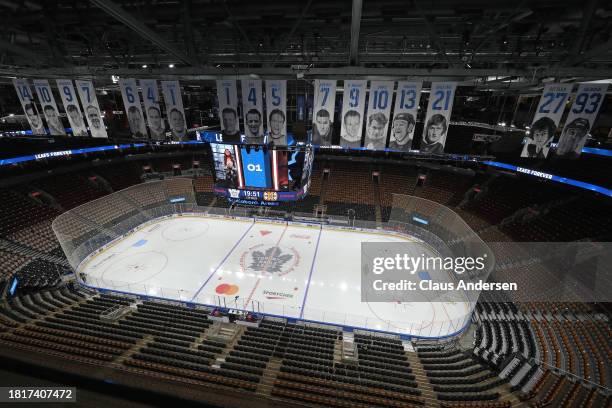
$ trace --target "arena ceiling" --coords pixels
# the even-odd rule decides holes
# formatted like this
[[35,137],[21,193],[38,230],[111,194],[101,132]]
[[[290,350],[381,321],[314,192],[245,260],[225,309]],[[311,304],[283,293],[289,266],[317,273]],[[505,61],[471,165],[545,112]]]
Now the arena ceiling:
[[13,76],[54,77],[88,77],[110,84],[110,75],[188,79],[212,79],[224,76],[243,76],[300,78],[361,76],[367,78],[393,78],[452,79],[480,87],[525,89],[546,80],[577,81],[609,78],[612,65],[612,2],[605,0],[410,0],[279,0],[265,1],[243,0],[94,0],[86,1],[0,0],[0,15],[4,16],[0,40],[0,74],[5,83]]

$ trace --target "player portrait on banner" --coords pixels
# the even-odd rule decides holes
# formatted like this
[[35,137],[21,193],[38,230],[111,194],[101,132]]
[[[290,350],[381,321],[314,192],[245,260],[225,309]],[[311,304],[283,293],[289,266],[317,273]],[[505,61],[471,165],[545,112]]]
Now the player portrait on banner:
[[546,158],[548,154],[559,123],[563,114],[570,93],[574,84],[547,83],[544,87],[529,133],[524,140],[524,145],[521,153],[521,157],[534,158]]
[[340,145],[344,147],[353,148],[361,147],[361,129],[362,125],[361,116],[360,112],[353,110],[349,110],[344,114],[343,119],[343,127],[344,131],[341,135]]
[[92,137],[97,137],[106,138],[108,137],[104,123],[101,114],[95,93],[95,89],[91,81],[76,80],[75,83],[79,95],[90,130]]
[[157,81],[153,79],[141,79],[139,83],[141,87],[144,104],[144,112],[146,116],[150,134],[152,140],[160,141],[165,139],[165,134],[166,130],[165,126],[165,122],[163,118],[159,103],[159,94],[157,86]]
[[250,144],[264,144],[264,137],[262,133],[262,124],[263,126],[262,115],[258,109],[252,108],[245,113],[245,143]]
[[32,129],[32,133],[38,135],[42,135],[46,133],[44,127],[43,121],[36,109],[36,105],[32,102],[33,103],[27,103],[24,107],[24,111],[27,119],[30,124]]
[[418,82],[398,81],[393,115],[391,127],[391,133],[388,148],[393,150],[402,151],[411,151],[420,99],[422,83]]
[[150,106],[146,108],[147,116],[148,121],[152,139],[155,140],[164,140],[165,136],[165,127],[163,119],[159,107],[155,106]]
[[314,86],[313,113],[314,113],[311,140],[312,144],[317,145],[328,146],[332,144],[332,136],[334,117],[336,86],[336,80],[315,80]]
[[229,143],[240,143],[240,133],[237,113],[235,109],[228,107],[223,108],[221,113],[222,123],[222,133],[223,141]]
[[44,115],[47,120],[48,128],[49,126],[49,131],[51,135],[65,135],[65,131],[60,119],[59,114],[56,107],[52,105],[44,105],[43,108]]
[[287,135],[286,98],[286,80],[266,80],[266,100],[268,127],[268,135],[266,142],[274,146],[286,146],[288,143]]
[[240,125],[237,110],[238,112],[237,86],[235,80],[216,80],[219,114],[221,125],[221,132],[223,141],[229,143],[241,143]]
[[269,115],[269,136],[268,141],[271,145],[278,146],[283,146],[287,145],[286,124],[286,119],[285,114],[282,110],[278,109],[273,109]]
[[315,113],[314,123],[311,142],[312,144],[326,146],[331,145],[332,137],[333,123],[331,117],[330,112],[323,108],[321,108]]
[[364,147],[368,149],[384,149],[387,143],[388,127],[394,84],[392,81],[371,81],[369,93],[368,114],[366,124],[366,129],[364,143]]
[[66,134],[65,130],[60,118],[58,109],[50,86],[48,80],[34,80],[33,83],[35,89],[40,103],[42,107],[42,111],[46,119],[49,132],[52,135],[61,135],[65,136]]
[[384,113],[380,112],[377,112],[372,114],[368,117],[366,131],[366,138],[364,143],[364,147],[371,149],[384,149],[386,142],[386,132],[388,120]]
[[87,128],[83,119],[76,92],[73,85],[72,80],[64,79],[58,79],[56,81],[59,91],[73,135],[79,137],[84,137],[88,136]]
[[43,121],[38,112],[31,91],[30,87],[26,79],[19,79],[15,78],[13,81],[14,86],[26,117],[34,135],[44,135],[46,134]]
[[521,156],[521,157],[536,158],[546,158],[557,127],[553,120],[548,117],[542,117],[533,123],[530,130],[530,134],[526,139]]
[[448,129],[448,124],[446,118],[440,114],[434,114],[427,122],[425,128],[422,144],[420,150],[421,152],[433,154],[443,154],[446,136]]
[[67,104],[66,107],[66,112],[69,119],[74,136],[81,137],[88,136],[87,130],[83,120],[82,114],[77,104]]
[[87,119],[88,119],[92,132],[92,134],[96,134],[104,130],[104,126],[99,109],[93,105],[88,105],[85,109]]
[[431,154],[443,154],[449,128],[449,124],[453,106],[454,96],[457,84],[454,82],[433,82],[431,87],[425,124],[421,140],[420,152]]
[[402,151],[409,151],[412,145],[413,135],[416,122],[414,117],[411,113],[404,112],[394,115],[391,132],[391,135],[388,149]]
[[135,79],[131,78],[125,79],[121,78],[119,81],[119,86],[121,91],[124,107],[126,112],[128,125],[133,137],[140,139],[146,138],[148,137],[140,100],[140,97],[137,85]]
[[344,80],[344,86],[341,129],[340,136],[340,146],[347,148],[357,148],[362,146],[362,134],[365,105],[365,99],[367,87],[367,81],[363,80]]
[[577,158],[581,153],[583,147],[588,136],[591,126],[587,119],[579,117],[575,119],[570,123],[566,125],[563,131],[556,150],[556,155],[566,158]]
[[262,84],[262,80],[241,80],[242,104],[244,117],[245,131],[245,138],[244,142],[248,144],[264,144],[264,132],[263,128],[264,122],[263,111]]
[[145,128],[144,119],[141,110],[134,106],[130,106],[127,111],[128,123],[134,137],[139,138],[146,138],[147,136]]
[[179,81],[161,81],[161,85],[167,112],[169,125],[173,140],[180,141],[186,140],[187,136],[185,116],[184,113]]
[[168,114],[170,126],[170,129],[174,138],[178,140],[184,140],[186,136],[186,132],[185,119],[182,111],[176,108],[172,108]]
[[590,130],[596,119],[600,108],[605,98],[608,84],[602,83],[583,83],[578,86],[575,97],[565,122],[565,126],[561,133],[555,154],[559,157],[569,159],[574,159],[580,156],[588,138]]

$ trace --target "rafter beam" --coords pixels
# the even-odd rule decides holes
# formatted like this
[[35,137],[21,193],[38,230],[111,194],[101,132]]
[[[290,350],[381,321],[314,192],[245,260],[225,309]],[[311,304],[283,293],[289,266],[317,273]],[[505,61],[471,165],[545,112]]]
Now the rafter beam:
[[275,58],[273,62],[276,62],[288,45],[300,24],[310,8],[311,4],[312,4],[313,0],[308,0],[307,4],[303,9],[301,14],[292,27],[290,31],[282,45],[279,49],[278,53]]
[[9,53],[15,54],[31,60],[38,62],[42,64],[48,64],[51,62],[39,54],[21,46],[17,45],[5,40],[0,39],[0,50],[3,50]]
[[359,41],[360,31],[360,27],[362,11],[362,0],[353,0],[352,3],[351,31],[350,47],[349,52],[349,65],[354,66],[358,64]]
[[595,13],[596,8],[599,0],[590,0],[587,6],[583,11],[580,29],[580,34],[576,39],[569,54],[562,64],[566,64],[570,63],[578,57],[582,49],[583,49],[586,36],[589,27],[590,27],[592,18]]
[[455,66],[446,52],[444,44],[439,36],[436,31],[433,21],[427,16],[425,14],[421,7],[418,4],[416,0],[413,0],[415,7],[418,11],[421,17],[425,22],[428,33],[431,40],[437,47],[439,51],[447,62],[450,68]]
[[89,0],[95,5],[103,10],[108,14],[131,29],[145,39],[149,41],[170,54],[176,57],[179,61],[188,65],[197,66],[197,61],[176,48],[133,16],[111,0]]
[[185,45],[189,57],[196,59],[197,55],[194,36],[194,32],[191,20],[191,0],[186,0],[181,3],[180,11],[181,19],[183,27],[183,33]]
[[572,58],[568,59],[564,65],[569,66],[575,66],[585,62],[599,55],[605,54],[612,50],[612,38],[606,42],[600,45],[595,47],[584,53],[577,55]]
[[238,22],[233,14],[228,7],[225,0],[223,0],[222,4],[225,11],[230,19],[230,20],[234,26],[239,32],[249,48],[253,53],[257,54],[258,52],[253,45],[250,40],[247,34]]
[[[288,79],[295,78],[295,71],[288,67],[250,68],[237,74],[235,68],[191,67],[183,67],[146,70],[121,68],[97,69],[85,66],[74,67],[37,69],[31,68],[0,68],[0,77],[21,76],[35,78],[90,78],[99,79],[102,83],[110,83],[110,75],[114,74],[123,77],[146,78],[153,77],[165,80],[173,79],[189,81],[212,80],[230,77],[238,79],[251,79],[255,76],[261,79]],[[435,81],[452,80],[466,81],[461,86],[473,86],[492,87],[487,83],[477,83],[481,78],[501,74],[498,68],[484,69],[447,68],[439,69],[372,68],[344,66],[331,68],[313,68],[305,73],[305,78],[338,79],[344,79],[350,77],[365,79],[411,80]],[[555,75],[562,77],[576,77],[576,83],[584,78],[593,79],[603,79],[610,78],[610,71],[604,68],[598,69],[578,67],[560,67],[555,70]],[[532,75],[531,71],[524,69],[508,69],[503,71],[504,75],[510,77],[528,77]],[[520,87],[525,82],[514,82],[510,84],[502,83],[495,84],[496,87]],[[538,83],[530,80],[527,84]]]

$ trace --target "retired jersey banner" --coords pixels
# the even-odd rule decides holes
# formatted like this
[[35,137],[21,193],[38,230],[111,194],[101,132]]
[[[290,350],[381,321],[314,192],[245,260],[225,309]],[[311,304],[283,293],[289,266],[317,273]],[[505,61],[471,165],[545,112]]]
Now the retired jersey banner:
[[592,128],[604,99],[609,84],[599,84],[583,83],[579,85],[578,89],[556,149],[556,155],[566,158],[575,158],[579,157],[588,137],[589,132]]
[[49,82],[46,80],[33,80],[33,84],[38,97],[39,102],[42,107],[42,111],[46,120],[49,132],[52,135],[61,135],[65,136],[66,134],[65,130],[59,115],[59,111],[52,92]]
[[394,85],[394,81],[371,81],[369,92],[368,106],[364,147],[368,149],[385,149],[387,142],[388,128],[392,102]]
[[563,114],[567,100],[574,84],[564,84],[552,83],[545,85],[542,96],[539,102],[533,122],[530,128],[529,134],[525,141],[524,146],[521,153],[521,157],[538,158],[546,158],[555,135],[557,127]]
[[46,133],[44,127],[43,121],[37,110],[37,108],[29,85],[27,79],[13,79],[13,83],[26,117],[34,135],[45,135]]
[[137,85],[136,80],[132,78],[126,79],[119,79],[119,85],[127,117],[130,130],[134,137],[140,139],[147,138],[147,133]]
[[144,102],[145,112],[152,140],[165,140],[165,123],[161,111],[159,103],[159,94],[156,80],[152,79],[140,79],[139,83],[141,87]]
[[168,120],[173,140],[181,141],[186,139],[186,123],[179,81],[161,81],[161,85],[165,103]]
[[328,146],[332,144],[332,136],[334,117],[336,88],[337,80],[315,80],[314,85],[313,126],[312,131],[311,144],[318,145]]
[[82,104],[92,137],[104,138],[108,137],[102,117],[95,92],[95,89],[91,81],[75,80],[75,84]]
[[391,128],[391,132],[388,149],[403,151],[411,150],[420,99],[422,83],[418,82],[399,81],[397,88]]
[[242,96],[242,101],[245,129],[245,143],[254,144],[264,144],[263,114],[262,80],[241,80]]
[[87,128],[85,124],[76,92],[73,85],[72,80],[66,79],[58,79],[56,81],[61,99],[71,127],[73,136],[84,137],[88,136]]
[[429,98],[428,106],[421,144],[420,151],[424,153],[435,154],[441,154],[443,153],[450,121],[457,82],[432,82]]
[[266,102],[268,125],[267,142],[274,145],[287,146],[286,116],[286,80],[266,80]]
[[363,80],[345,80],[344,84],[343,101],[340,145],[344,147],[351,148],[361,147],[362,128],[365,109],[365,100],[367,88],[367,81]]
[[238,113],[238,104],[236,80],[216,80],[219,112],[219,116],[221,124],[221,131],[223,139],[223,142],[238,143],[240,142],[240,129]]

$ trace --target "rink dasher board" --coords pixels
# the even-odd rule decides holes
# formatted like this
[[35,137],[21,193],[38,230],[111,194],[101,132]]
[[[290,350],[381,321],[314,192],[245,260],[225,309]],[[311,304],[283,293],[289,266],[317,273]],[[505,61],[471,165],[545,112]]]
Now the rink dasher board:
[[[92,261],[97,255],[110,249],[129,237],[133,234],[148,228],[156,228],[156,224],[166,220],[185,218],[196,218],[202,220],[209,218],[224,221],[234,221],[246,224],[255,224],[283,226],[293,226],[297,228],[307,228],[313,230],[317,230],[321,233],[325,230],[343,232],[364,233],[383,236],[394,236],[407,241],[418,242],[437,252],[431,245],[411,235],[394,230],[387,230],[380,228],[372,229],[357,227],[345,227],[320,223],[295,222],[286,220],[270,219],[263,217],[253,217],[231,216],[220,214],[209,214],[205,212],[186,213],[165,215],[146,221],[113,240],[107,244],[94,251],[80,263],[78,270],[82,270],[81,266],[88,267],[82,263]],[[309,319],[308,318],[274,314],[262,312],[262,316],[281,318],[291,322],[300,322],[325,326],[341,327],[350,331],[357,329],[409,339],[419,338],[430,339],[438,339],[454,337],[465,330],[469,321],[460,329],[454,333],[449,333],[442,336],[432,337],[406,333],[400,333],[383,330]],[[200,303],[182,299],[168,298],[142,293],[128,292],[112,288],[101,288],[89,285],[77,279],[79,284],[92,289],[98,290],[103,293],[117,293],[159,300],[170,303],[185,305],[189,307],[211,309],[219,306],[211,304]]]

